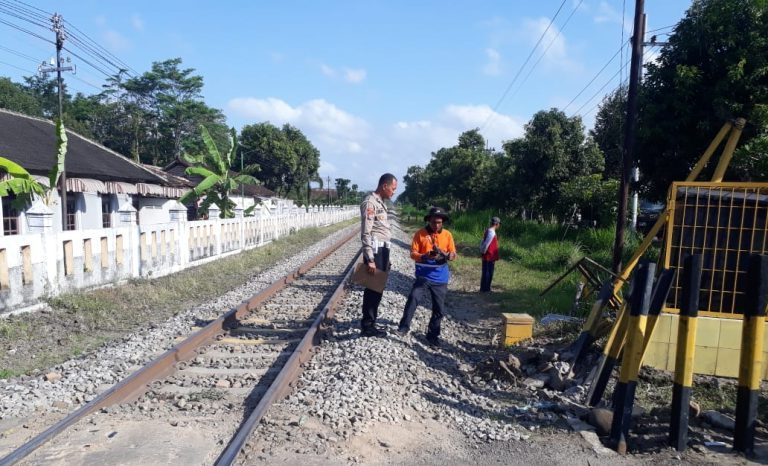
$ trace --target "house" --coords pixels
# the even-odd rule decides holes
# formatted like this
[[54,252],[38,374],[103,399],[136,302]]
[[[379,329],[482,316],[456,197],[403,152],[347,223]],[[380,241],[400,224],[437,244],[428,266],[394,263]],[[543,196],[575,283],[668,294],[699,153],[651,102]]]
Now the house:
[[[285,200],[278,200],[276,193],[261,185],[245,184],[241,184],[235,191],[230,194],[230,199],[236,204],[236,208],[245,210],[268,199],[274,200],[275,204],[284,204]],[[186,174],[186,168],[193,166],[185,161],[178,158],[162,169],[165,173],[177,179],[185,179],[189,187],[197,186],[203,179],[201,176]],[[188,215],[188,220],[193,220],[197,218],[196,206],[189,206]],[[230,171],[230,176],[237,176],[238,172]]]
[[[172,180],[97,143],[73,132],[67,131],[68,140],[65,164],[66,173],[67,211],[66,224],[62,222],[62,212],[58,190],[54,193],[54,202],[50,207],[53,212],[53,226],[58,230],[80,230],[112,227],[118,220],[120,213],[132,215],[135,210],[137,221],[140,225],[166,222],[170,221],[170,210],[179,207],[177,199],[190,187],[178,180]],[[0,156],[19,164],[33,175],[38,181],[47,186],[48,182],[48,173],[55,162],[57,149],[55,125],[50,121],[0,109]],[[14,196],[2,197],[1,213],[3,221],[2,235],[24,234],[27,230],[26,210],[18,210],[13,206]]]

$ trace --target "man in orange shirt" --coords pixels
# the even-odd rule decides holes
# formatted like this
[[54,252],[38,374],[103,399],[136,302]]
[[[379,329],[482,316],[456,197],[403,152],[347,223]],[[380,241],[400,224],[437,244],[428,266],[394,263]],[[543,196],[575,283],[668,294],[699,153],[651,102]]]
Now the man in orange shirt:
[[432,207],[429,212],[424,218],[428,225],[416,232],[413,238],[411,248],[411,258],[416,261],[415,281],[406,303],[404,311],[397,331],[402,335],[407,335],[410,329],[410,324],[416,309],[428,291],[431,295],[432,305],[432,315],[429,322],[426,337],[428,343],[432,346],[439,346],[440,325],[444,312],[444,304],[450,273],[447,261],[456,259],[456,247],[451,233],[443,228],[443,223],[448,221],[448,215],[438,207]]

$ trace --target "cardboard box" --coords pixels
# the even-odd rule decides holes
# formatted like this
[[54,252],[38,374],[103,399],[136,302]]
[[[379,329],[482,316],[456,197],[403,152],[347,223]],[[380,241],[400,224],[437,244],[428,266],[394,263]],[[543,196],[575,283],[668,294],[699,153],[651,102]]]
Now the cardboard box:
[[534,319],[529,315],[525,313],[502,313],[502,323],[503,327],[502,332],[502,341],[504,346],[510,346],[520,341],[532,338],[532,334]]

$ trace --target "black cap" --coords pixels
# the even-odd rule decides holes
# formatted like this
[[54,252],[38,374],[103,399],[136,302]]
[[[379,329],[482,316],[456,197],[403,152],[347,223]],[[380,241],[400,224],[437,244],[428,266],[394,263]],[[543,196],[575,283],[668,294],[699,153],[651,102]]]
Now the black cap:
[[429,221],[430,217],[437,216],[442,218],[444,222],[448,222],[449,218],[448,216],[442,208],[438,207],[431,207],[428,214],[424,216],[424,221]]

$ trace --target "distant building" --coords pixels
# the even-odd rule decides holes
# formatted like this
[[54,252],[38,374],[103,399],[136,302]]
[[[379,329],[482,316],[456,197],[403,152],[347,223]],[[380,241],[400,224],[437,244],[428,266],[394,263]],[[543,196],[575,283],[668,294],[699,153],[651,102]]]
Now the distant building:
[[[116,222],[120,211],[136,210],[137,224],[161,223],[170,221],[170,209],[179,205],[177,199],[190,188],[180,181],[161,176],[154,170],[135,162],[89,139],[67,130],[68,140],[65,164],[66,171],[67,213],[66,230],[77,230],[112,227]],[[48,174],[56,159],[56,133],[54,122],[0,109],[0,156],[19,164],[44,185],[48,186]],[[13,207],[14,195],[2,197],[0,212],[2,216],[2,236],[26,233],[26,209],[19,210]],[[53,212],[53,225],[56,230],[62,230],[61,212],[59,192],[54,192],[54,205],[49,206]]]

